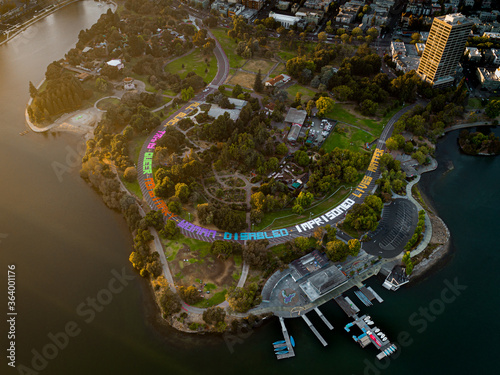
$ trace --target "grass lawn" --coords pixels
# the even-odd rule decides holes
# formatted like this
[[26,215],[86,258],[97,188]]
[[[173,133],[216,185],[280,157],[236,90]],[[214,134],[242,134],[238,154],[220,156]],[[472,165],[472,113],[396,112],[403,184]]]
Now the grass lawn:
[[242,67],[246,60],[240,56],[236,54],[235,50],[237,45],[237,42],[230,38],[227,34],[228,29],[222,28],[211,29],[211,31],[218,40],[225,52],[229,60],[230,67],[234,68],[238,68]]
[[478,108],[476,109],[482,108],[481,100],[477,98],[469,98],[467,106],[473,108]]
[[250,59],[252,60],[247,60],[247,61],[243,67],[244,70],[252,71],[253,72],[258,73],[259,69],[261,70],[261,74],[264,76],[268,73],[270,69],[274,66],[275,62],[269,60],[259,59]]
[[279,57],[285,61],[289,61],[288,60],[293,58],[296,57],[297,53],[296,52],[286,51],[281,51],[277,52],[277,54]]
[[135,164],[137,164],[140,151],[147,137],[147,135],[143,136],[137,137],[130,141],[129,148],[129,153],[133,160],[134,160]]
[[114,98],[106,98],[98,103],[97,107],[102,110],[106,110],[106,111],[113,105],[117,105],[120,103],[120,99]]
[[[213,80],[217,72],[217,65],[216,60],[213,55],[208,57],[208,66],[205,61],[205,57],[198,48],[190,54],[182,58],[176,60],[166,65],[165,70],[171,73],[177,73],[182,79],[185,78],[188,73],[192,71],[203,78],[205,82],[209,83]],[[174,92],[172,96],[176,96]]]
[[367,130],[375,136],[379,136],[381,133],[384,127],[393,115],[401,109],[399,107],[390,111],[388,114],[378,121],[370,119],[364,118],[359,117],[342,107],[343,104],[335,103],[332,111],[327,113],[325,117],[329,118],[350,124],[358,126]]
[[313,98],[316,93],[316,92],[310,89],[300,85],[299,84],[295,84],[286,89],[287,94],[288,93],[291,100],[294,101],[296,96],[297,92],[301,92],[302,94],[302,102],[306,102]]
[[273,78],[277,76],[278,75],[282,74],[286,74],[286,68],[285,64],[281,63],[279,63],[269,76],[271,78]]
[[326,152],[330,152],[337,147],[343,149],[348,149],[352,151],[358,151],[363,148],[363,145],[367,142],[371,142],[376,138],[362,130],[346,125],[347,133],[342,133],[332,132],[323,144],[322,147]]
[[292,208],[265,214],[263,220],[258,225],[254,225],[254,231],[276,229],[294,225],[308,220],[311,212],[313,217],[317,216],[326,212],[345,199],[351,193],[349,187],[353,187],[357,185],[361,179],[361,176],[356,182],[350,185],[344,184],[345,188],[341,188],[332,196],[320,202],[315,202],[316,206],[305,209],[304,215],[294,214],[291,209]]
[[193,305],[196,307],[203,308],[207,308],[213,306],[215,306],[225,301],[225,295],[227,294],[227,290],[225,288],[224,290],[214,294],[212,297],[207,300],[203,300]]
[[163,94],[169,96],[175,97],[178,94],[171,90],[166,89],[168,90],[163,90]]
[[136,181],[132,183],[122,180],[123,183],[127,189],[141,200],[143,199],[143,197],[138,181]]
[[139,75],[135,73],[131,73],[131,77],[132,77],[145,83],[145,87],[146,91],[151,92],[156,92],[155,88],[149,83],[148,76],[144,75]]
[[[178,251],[184,244],[188,246],[192,251],[196,251],[199,253],[199,257],[202,258],[208,255],[212,243],[201,241],[194,239],[182,236],[176,240],[168,240],[161,238],[162,242],[166,248],[166,254],[171,262],[174,258]],[[175,253],[172,257],[172,255],[175,251]]]

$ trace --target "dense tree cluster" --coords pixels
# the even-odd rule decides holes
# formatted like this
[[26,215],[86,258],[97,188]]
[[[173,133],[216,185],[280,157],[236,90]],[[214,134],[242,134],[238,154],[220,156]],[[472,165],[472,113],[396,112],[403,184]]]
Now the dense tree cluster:
[[242,254],[242,245],[236,242],[228,241],[217,240],[212,242],[210,248],[210,253],[224,260],[235,254]]
[[401,165],[400,161],[396,160],[390,154],[386,153],[380,158],[379,163],[381,170],[381,176],[376,182],[379,188],[382,193],[390,194],[392,191],[399,194],[403,192],[406,185],[406,175],[401,169]]
[[354,229],[357,231],[371,231],[375,230],[381,217],[381,213],[383,205],[382,199],[374,195],[370,195],[365,198],[363,203],[354,205],[352,209],[348,212],[343,223],[346,226]]
[[236,287],[237,288],[232,287],[228,292],[226,296],[226,300],[228,301],[230,307],[233,311],[240,312],[247,312],[251,308],[256,305],[260,303],[262,298],[260,295],[258,286],[256,283],[252,283],[246,287],[242,288]]
[[198,219],[202,225],[208,225],[212,224],[220,229],[232,232],[238,232],[246,227],[245,217],[239,212],[232,209],[227,205],[220,202],[211,203],[199,204],[197,207],[197,213]]
[[348,255],[355,257],[357,256],[361,247],[359,240],[355,239],[350,240],[346,243],[338,239],[334,239],[326,244],[326,248],[325,251],[329,259],[334,262],[340,262],[345,261]]
[[[418,136],[426,136],[433,140],[443,133],[444,128],[455,123],[457,117],[463,116],[464,109],[463,105],[466,99],[467,91],[464,85],[464,80],[454,89],[449,89],[435,95],[429,103],[424,107],[417,105],[410,111],[402,116],[394,125],[394,134],[399,134],[404,131],[409,131]],[[408,85],[402,84],[400,88],[402,90],[408,89]]]
[[224,309],[220,307],[210,307],[203,311],[202,319],[208,324],[213,325],[216,329],[216,330],[221,332],[225,330],[226,326],[225,322],[226,313]]
[[61,113],[72,111],[81,107],[82,101],[89,98],[92,93],[84,90],[79,80],[73,77],[72,73],[66,73],[61,76],[61,68],[58,63],[54,62],[48,66],[47,72],[52,71],[52,68],[59,71],[48,75],[45,89],[39,92],[30,87],[30,95],[34,98],[31,104],[27,109],[30,120],[34,121],[39,123]]
[[369,162],[369,155],[365,153],[355,152],[348,150],[336,148],[329,153],[326,153],[317,158],[310,167],[310,175],[308,183],[308,190],[317,195],[323,195],[334,190],[340,183],[353,183],[358,177],[358,171],[365,170]]

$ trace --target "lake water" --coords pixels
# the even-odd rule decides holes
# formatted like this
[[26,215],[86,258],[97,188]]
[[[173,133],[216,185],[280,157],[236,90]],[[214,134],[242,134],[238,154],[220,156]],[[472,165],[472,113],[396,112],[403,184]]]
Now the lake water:
[[[152,325],[154,311],[146,284],[133,272],[128,259],[133,244],[123,218],[105,207],[100,198],[78,175],[79,167],[74,163],[80,139],[73,135],[18,134],[25,129],[24,110],[28,97],[28,81],[39,83],[49,62],[59,59],[75,44],[80,30],[91,26],[105,9],[90,0],[71,5],[40,22],[26,34],[0,48],[0,106],[2,115],[0,119],[0,189],[0,306],[7,314],[7,265],[16,264],[16,364],[26,366],[25,370],[8,368],[5,355],[0,358],[0,374],[101,375],[118,374],[298,374],[318,372],[336,374],[449,374],[494,373],[500,302],[498,290],[500,258],[496,236],[499,226],[500,159],[471,157],[460,154],[456,146],[457,133],[449,134],[438,146],[437,155],[442,167],[422,178],[423,189],[449,227],[452,234],[452,253],[440,271],[395,293],[381,289],[381,280],[373,279],[368,281],[385,300],[383,304],[364,309],[394,342],[402,338],[399,356],[388,363],[376,361],[374,348],[361,349],[342,328],[349,320],[333,302],[320,308],[336,328],[331,333],[313,313],[310,318],[330,345],[324,348],[301,319],[287,320],[286,324],[297,343],[296,358],[278,362],[273,355],[271,343],[282,338],[278,321],[274,319],[255,330],[224,337],[183,335],[167,328],[160,331]],[[6,319],[2,319],[0,348],[6,353],[8,347]],[[66,164],[71,170],[59,178],[54,171],[54,163]],[[442,292],[456,281],[466,290]],[[446,161],[452,161],[456,168],[443,176]],[[89,307],[97,296],[106,306]],[[65,330],[73,336],[64,339],[59,333]],[[126,275],[110,284],[117,273]],[[422,316],[429,307],[431,312],[427,319]],[[50,343],[59,340],[59,348]],[[50,359],[43,360],[38,353]]]

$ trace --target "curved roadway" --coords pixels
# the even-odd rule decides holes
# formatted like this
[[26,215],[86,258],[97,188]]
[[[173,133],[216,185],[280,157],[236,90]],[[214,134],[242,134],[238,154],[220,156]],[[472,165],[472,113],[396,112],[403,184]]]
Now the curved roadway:
[[216,240],[229,240],[243,243],[248,240],[268,239],[271,245],[279,244],[300,236],[310,236],[317,227],[336,223],[344,218],[347,211],[356,203],[361,203],[364,199],[375,188],[375,181],[380,177],[380,170],[378,160],[385,150],[385,142],[392,133],[394,124],[401,116],[412,108],[415,104],[402,109],[393,116],[384,128],[380,137],[366,173],[362,181],[347,199],[326,213],[300,224],[287,228],[257,232],[230,233],[218,230],[212,230],[197,226],[171,213],[162,199],[154,196],[154,183],[152,169],[152,159],[156,142],[163,134],[164,127],[174,124],[199,105],[199,101],[203,101],[207,95],[216,90],[218,86],[224,83],[229,73],[229,62],[219,42],[209,30],[208,34],[217,42],[214,52],[217,59],[218,71],[214,79],[207,87],[206,91],[198,94],[188,103],[178,110],[148,136],[140,152],[138,163],[138,181],[145,200],[152,209],[162,210],[165,220],[175,220],[184,236],[208,242],[212,242]]

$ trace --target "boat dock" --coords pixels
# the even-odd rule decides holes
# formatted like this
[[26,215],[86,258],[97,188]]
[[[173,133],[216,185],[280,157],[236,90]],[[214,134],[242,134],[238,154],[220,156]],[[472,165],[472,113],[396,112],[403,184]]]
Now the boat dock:
[[378,328],[374,324],[374,323],[369,316],[364,315],[360,318],[356,318],[355,321],[349,324],[350,326],[355,325],[359,327],[362,333],[358,338],[353,334],[353,339],[361,345],[362,349],[370,343],[372,343],[381,353],[377,354],[377,359],[381,360],[381,359],[390,355],[394,353],[397,349],[396,345],[391,343],[384,333]]
[[327,326],[330,330],[333,330],[334,328],[332,324],[330,323],[319,309],[320,308],[316,307],[314,309],[319,316]]
[[335,301],[348,316],[351,317],[355,316],[358,311],[359,313],[359,309],[357,307],[348,297],[339,296],[333,299],[335,300]]
[[311,321],[307,318],[306,314],[301,315],[301,316],[309,327],[320,341],[323,345],[323,346],[327,346],[327,343],[317,330],[313,325]]
[[279,320],[281,325],[284,338],[285,342],[285,344],[277,344],[274,345],[274,348],[276,348],[276,345],[278,345],[278,347],[282,346],[286,344],[287,349],[285,349],[289,352],[285,354],[277,354],[277,359],[284,359],[294,357],[295,355],[290,339],[289,335],[284,322],[284,318],[279,316]]
[[370,302],[374,300],[375,298],[375,297],[371,292],[371,291],[364,286],[358,289],[367,297]]
[[367,288],[373,295],[378,302],[381,303],[384,301],[372,288],[373,287],[367,287]]
[[370,300],[364,293],[359,290],[358,291],[354,291],[355,294],[365,306],[371,306],[372,304]]

